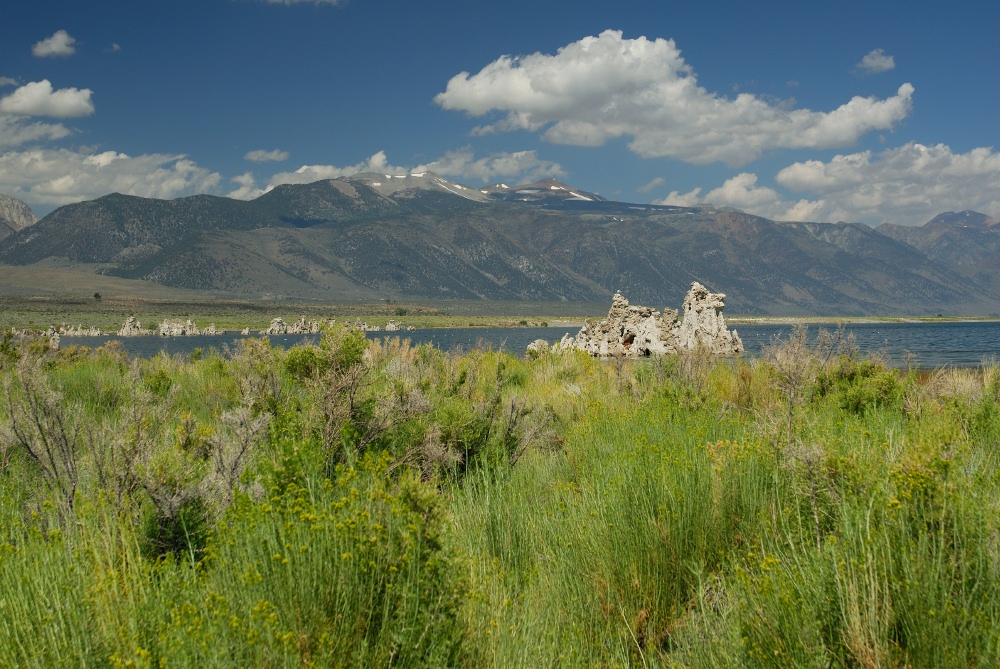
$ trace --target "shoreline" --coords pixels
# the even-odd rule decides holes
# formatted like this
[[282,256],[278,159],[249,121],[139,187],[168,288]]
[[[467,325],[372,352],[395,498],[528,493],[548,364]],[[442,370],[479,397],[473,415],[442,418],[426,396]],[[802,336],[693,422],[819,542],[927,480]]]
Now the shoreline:
[[[2,333],[22,337],[32,337],[57,335],[64,338],[91,337],[131,337],[177,338],[216,335],[275,336],[301,334],[319,334],[319,329],[310,330],[292,329],[285,331],[269,332],[267,326],[236,324],[213,328],[214,322],[200,329],[193,322],[197,330],[189,332],[164,333],[155,328],[132,333],[122,333],[120,329],[105,329],[95,326],[61,324],[43,328],[3,324]],[[472,329],[503,329],[518,330],[527,328],[576,329],[582,328],[588,319],[568,318],[535,318],[530,321],[511,322],[511,319],[482,317],[478,322],[455,322],[454,318],[445,316],[440,319],[425,317],[417,319],[424,324],[417,326],[405,321],[389,320],[385,326],[369,325],[367,321],[327,319],[318,322],[320,327],[342,323],[361,332],[397,332],[401,334],[414,331]],[[726,323],[731,327],[770,325],[840,326],[889,324],[1000,323],[1000,318],[992,317],[854,316],[848,317],[834,316],[726,316]]]

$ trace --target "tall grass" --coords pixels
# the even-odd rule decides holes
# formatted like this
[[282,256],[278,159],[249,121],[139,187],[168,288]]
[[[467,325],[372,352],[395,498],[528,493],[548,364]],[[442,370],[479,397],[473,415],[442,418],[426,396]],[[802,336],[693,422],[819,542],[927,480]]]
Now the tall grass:
[[[368,343],[347,330],[330,330],[319,343],[284,351],[257,340],[194,360],[163,356],[133,361],[112,350],[50,353],[37,346],[3,353],[0,421],[0,666],[378,666],[893,667],[998,666],[1000,659],[1000,374],[992,362],[975,370],[895,371],[827,337],[817,347],[801,334],[775,343],[762,359],[729,362],[700,354],[619,364],[553,352],[528,361],[490,350],[451,354],[397,340]],[[62,424],[66,445],[54,465],[38,455]]]

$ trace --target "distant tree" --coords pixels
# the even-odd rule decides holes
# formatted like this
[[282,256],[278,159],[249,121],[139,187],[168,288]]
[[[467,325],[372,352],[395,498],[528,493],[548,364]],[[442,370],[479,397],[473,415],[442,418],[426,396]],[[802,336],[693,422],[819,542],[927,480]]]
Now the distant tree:
[[397,307],[394,312],[396,316],[403,316],[407,315],[408,312],[406,308],[401,307]]
[[93,297],[96,301],[100,301],[101,299],[101,295],[99,292],[95,292]]

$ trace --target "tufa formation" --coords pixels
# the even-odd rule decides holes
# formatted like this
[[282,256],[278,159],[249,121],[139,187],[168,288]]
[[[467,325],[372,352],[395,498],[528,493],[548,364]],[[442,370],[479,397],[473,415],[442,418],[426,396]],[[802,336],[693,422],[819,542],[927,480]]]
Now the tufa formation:
[[[588,321],[576,336],[565,335],[555,346],[555,350],[582,350],[596,357],[643,357],[695,350],[701,348],[719,355],[737,354],[743,352],[744,348],[737,332],[728,330],[722,313],[725,297],[723,293],[712,293],[698,282],[693,282],[683,304],[683,319],[679,321],[677,310],[665,309],[663,314],[649,307],[631,305],[620,293],[616,293],[607,317],[598,323]],[[548,348],[547,343],[540,340],[529,345],[529,354],[537,354]]]

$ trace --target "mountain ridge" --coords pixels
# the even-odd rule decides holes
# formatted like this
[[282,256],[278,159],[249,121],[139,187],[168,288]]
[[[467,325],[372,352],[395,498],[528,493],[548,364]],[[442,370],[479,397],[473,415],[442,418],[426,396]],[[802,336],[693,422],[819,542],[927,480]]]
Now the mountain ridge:
[[116,194],[59,208],[30,227],[0,240],[0,263],[28,265],[62,259],[91,266],[104,274],[174,287],[241,295],[277,293],[311,299],[431,299],[605,302],[617,289],[638,303],[677,304],[693,280],[727,294],[729,308],[742,313],[844,315],[1000,312],[991,284],[951,263],[934,259],[912,244],[861,224],[779,222],[729,209],[643,205],[612,201],[551,179],[512,186],[469,187],[429,172],[397,176],[370,173],[278,187],[249,202],[203,195],[173,200],[156,200]]

